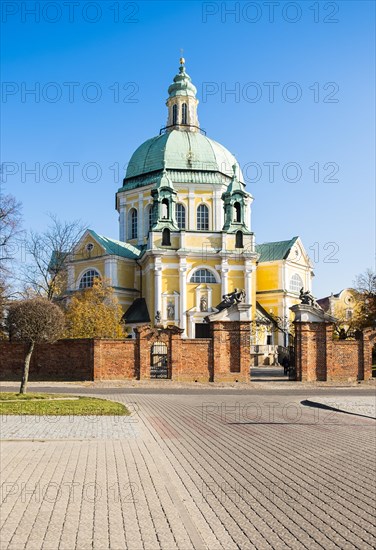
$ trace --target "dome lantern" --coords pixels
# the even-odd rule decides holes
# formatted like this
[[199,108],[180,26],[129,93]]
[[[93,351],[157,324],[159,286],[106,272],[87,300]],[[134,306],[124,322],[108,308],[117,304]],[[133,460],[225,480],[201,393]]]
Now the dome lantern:
[[168,108],[167,131],[175,130],[197,132],[200,130],[197,112],[198,101],[196,97],[197,88],[192,84],[190,76],[186,73],[185,66],[185,59],[181,56],[180,61],[179,73],[174,78],[173,83],[169,86],[168,91],[169,96],[166,103]]

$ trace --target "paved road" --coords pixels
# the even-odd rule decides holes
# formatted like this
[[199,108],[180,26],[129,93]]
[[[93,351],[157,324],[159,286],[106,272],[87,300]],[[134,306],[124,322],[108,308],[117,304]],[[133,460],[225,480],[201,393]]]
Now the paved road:
[[[375,547],[374,515],[376,511],[375,470],[376,425],[374,420],[305,406],[300,403],[310,393],[302,388],[300,396],[289,395],[291,390],[255,393],[233,390],[189,391],[177,390],[169,395],[164,388],[153,392],[118,388],[69,388],[70,392],[101,394],[126,403],[134,411],[130,419],[10,417],[0,423],[3,439],[1,444],[2,470],[1,549],[112,549],[184,550],[193,549],[370,549]],[[363,387],[359,390],[341,390],[358,394],[373,391]]]

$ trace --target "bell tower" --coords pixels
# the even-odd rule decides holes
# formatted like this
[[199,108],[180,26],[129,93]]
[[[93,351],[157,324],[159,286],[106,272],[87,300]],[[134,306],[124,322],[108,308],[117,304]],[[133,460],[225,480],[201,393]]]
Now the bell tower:
[[237,165],[233,164],[233,174],[232,179],[225,193],[223,193],[222,198],[224,203],[225,219],[223,230],[231,233],[235,232],[250,233],[250,229],[248,226],[246,211],[246,204],[251,196],[245,190],[244,184],[239,181],[237,174]]
[[153,199],[153,220],[152,231],[161,231],[167,228],[169,231],[179,231],[176,221],[176,215],[175,211],[176,205],[176,198],[177,194],[173,186],[173,184],[167,173],[165,166],[163,171],[155,187],[150,191]]
[[185,72],[185,59],[182,57],[180,61],[179,73],[174,78],[173,82],[168,89],[169,98],[167,100],[166,104],[168,108],[167,131],[174,130],[196,132],[200,130],[197,112],[198,101],[196,97],[197,88],[192,84],[190,76]]

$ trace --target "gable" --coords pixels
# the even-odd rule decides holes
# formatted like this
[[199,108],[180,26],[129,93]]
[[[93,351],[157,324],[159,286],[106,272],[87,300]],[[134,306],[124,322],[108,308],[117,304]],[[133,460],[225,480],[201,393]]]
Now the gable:
[[106,254],[105,248],[95,240],[92,236],[89,231],[86,231],[75,248],[73,254],[72,260],[80,260],[93,258],[100,257]]
[[298,237],[289,250],[286,255],[285,259],[305,267],[307,266],[311,266],[311,262],[309,257],[302,243],[300,238]]
[[135,259],[139,258],[141,254],[141,250],[135,246],[100,235],[94,231],[89,229],[84,234],[75,248],[73,260],[79,260],[93,258],[108,255],[113,255],[131,259]]

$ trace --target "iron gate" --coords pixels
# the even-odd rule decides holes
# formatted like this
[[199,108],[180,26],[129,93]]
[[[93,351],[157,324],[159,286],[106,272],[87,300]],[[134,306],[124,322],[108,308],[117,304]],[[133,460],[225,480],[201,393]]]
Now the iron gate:
[[168,358],[168,350],[167,345],[163,342],[155,342],[151,349],[151,362],[150,377],[152,378],[169,379]]

